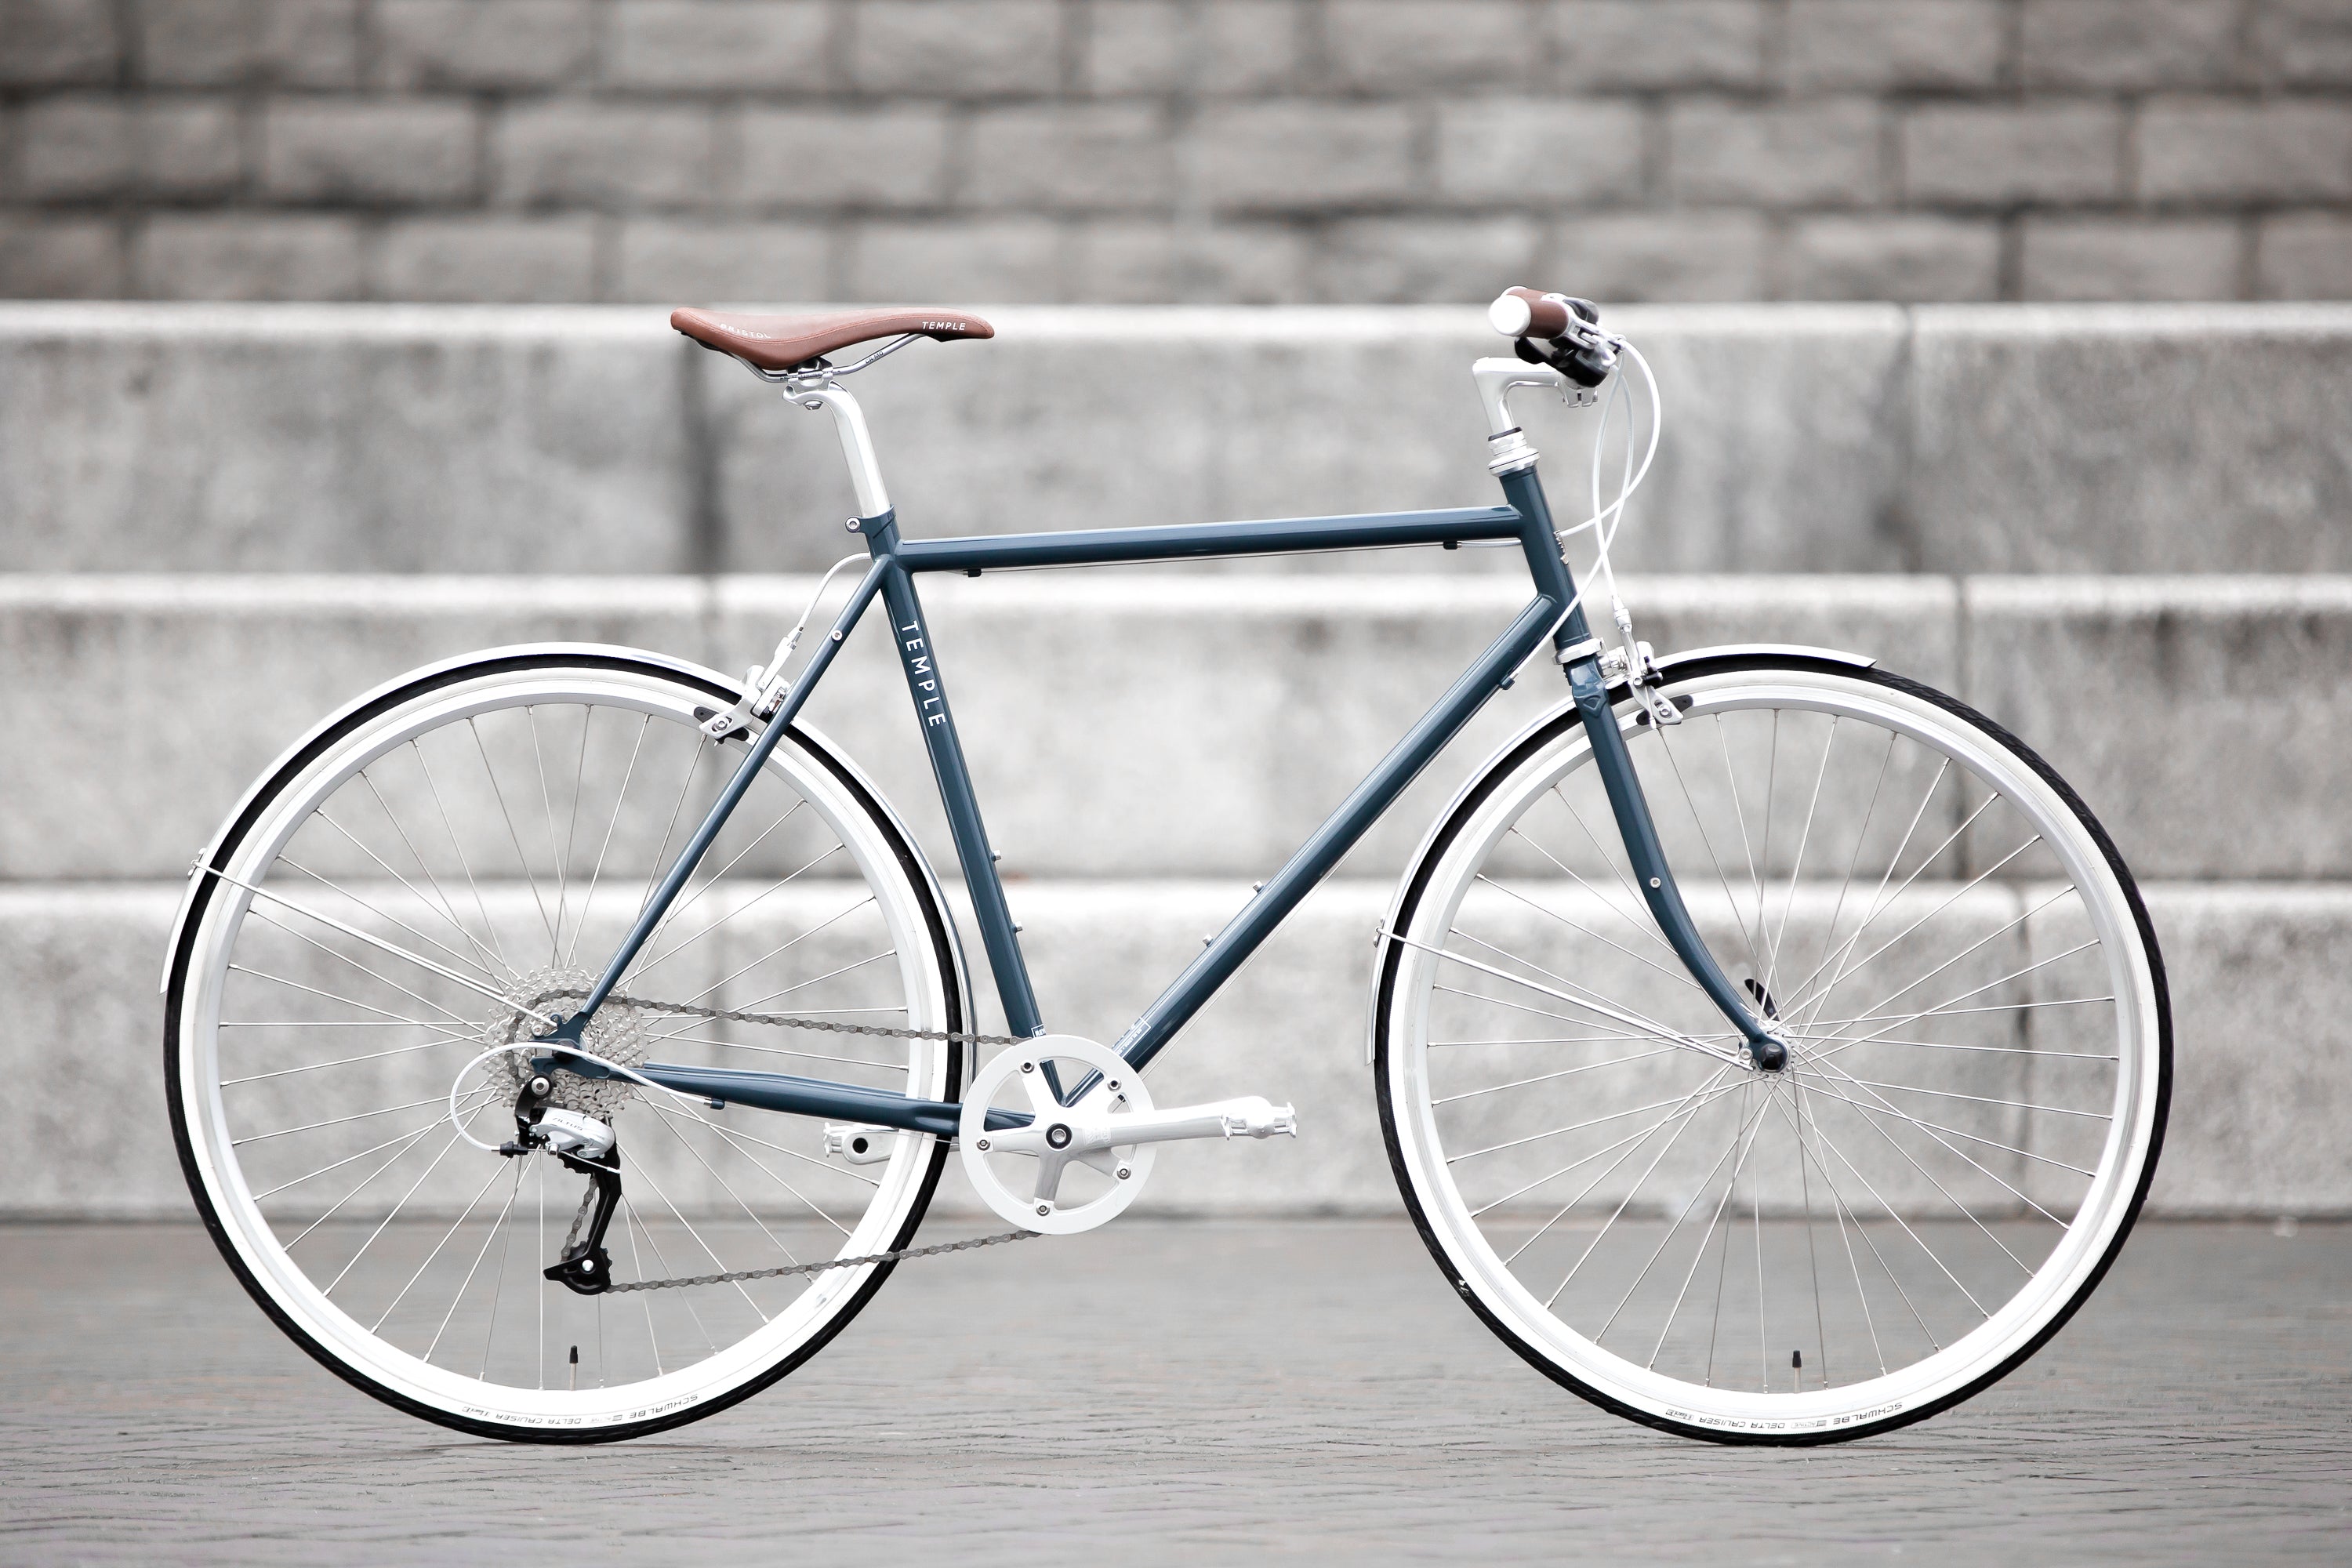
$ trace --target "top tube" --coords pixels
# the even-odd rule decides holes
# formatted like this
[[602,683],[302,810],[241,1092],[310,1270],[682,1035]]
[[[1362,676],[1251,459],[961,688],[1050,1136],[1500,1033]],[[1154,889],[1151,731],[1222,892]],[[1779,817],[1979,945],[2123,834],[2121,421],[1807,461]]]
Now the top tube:
[[[1519,538],[1526,524],[1519,511],[1507,506],[1329,517],[1123,528],[948,539],[897,540],[888,551],[907,571],[968,571],[1113,563],[1511,540]],[[870,533],[885,518],[861,519],[860,529]]]

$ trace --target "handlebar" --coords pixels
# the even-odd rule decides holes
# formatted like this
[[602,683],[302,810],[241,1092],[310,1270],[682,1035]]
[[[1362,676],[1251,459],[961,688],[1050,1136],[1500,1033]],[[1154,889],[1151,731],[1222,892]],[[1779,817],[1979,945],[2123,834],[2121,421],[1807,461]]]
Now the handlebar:
[[1588,300],[1515,286],[1497,297],[1489,307],[1487,319],[1496,331],[1514,340],[1514,350],[1521,360],[1553,366],[1583,388],[1598,387],[1615,368],[1616,359],[1609,342],[1598,330],[1600,309]]

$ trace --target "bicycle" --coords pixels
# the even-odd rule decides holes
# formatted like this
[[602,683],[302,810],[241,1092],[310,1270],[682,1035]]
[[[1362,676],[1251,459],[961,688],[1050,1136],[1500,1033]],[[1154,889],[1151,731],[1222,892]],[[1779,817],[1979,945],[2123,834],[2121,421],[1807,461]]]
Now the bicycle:
[[[1594,1405],[1660,1429],[1727,1443],[1815,1444],[1888,1431],[1971,1396],[2024,1361],[2086,1300],[2124,1243],[2154,1173],[2169,1094],[2170,1026],[2161,957],[2129,871],[2086,806],[2026,744],[1956,700],[1836,650],[1746,645],[1655,657],[1617,595],[1607,551],[1663,423],[1648,366],[1588,301],[1519,289],[1489,311],[1515,354],[1473,364],[1503,502],[1485,508],[952,539],[903,536],[847,377],[917,342],[991,337],[986,321],[952,310],[769,318],[677,311],[673,326],[834,420],[856,491],[860,551],[835,565],[770,659],[739,682],[664,654],[593,645],[504,647],[419,668],[331,715],[257,780],[198,859],[170,942],[165,1049],[172,1128],[195,1203],[233,1271],[282,1331],[359,1389],[430,1422],[498,1438],[583,1443],[656,1433],[734,1405],[814,1355],[909,1258],[1096,1228],[1132,1203],[1161,1141],[1296,1134],[1295,1115],[1260,1097],[1157,1108],[1144,1069],[1484,703],[1534,660],[1561,668],[1568,698],[1483,763],[1428,831],[1378,932],[1368,1052],[1389,1159],[1419,1235],[1463,1301],[1520,1357]],[[1045,1032],[914,584],[919,574],[1403,545],[1517,549],[1534,597],[1353,792],[1112,1046]],[[797,715],[877,600],[905,674],[1008,1034],[978,1034],[961,936],[924,855],[866,775]],[[1600,407],[1591,516],[1556,530],[1514,395]],[[951,1152],[1010,1231],[918,1248],[913,1238]],[[1615,644],[1596,637],[1567,555],[1589,539]],[[838,574],[857,584],[796,675],[788,667]],[[1613,500],[1601,504],[1602,440],[1620,408],[1624,456]]]

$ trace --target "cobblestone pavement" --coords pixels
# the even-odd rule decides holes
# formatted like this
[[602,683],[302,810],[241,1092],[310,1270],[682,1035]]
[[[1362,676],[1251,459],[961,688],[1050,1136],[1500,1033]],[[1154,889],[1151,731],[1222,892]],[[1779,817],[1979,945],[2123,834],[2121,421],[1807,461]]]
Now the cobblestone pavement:
[[661,1438],[590,1451],[494,1446],[406,1420],[353,1393],[301,1356],[249,1305],[193,1226],[0,1228],[0,1562],[491,1562],[1181,1563],[1208,1561],[1703,1561],[1715,1564],[1874,1561],[2210,1563],[2352,1559],[2352,1226],[2145,1226],[2093,1305],[2034,1362],[1972,1405],[1884,1439],[1812,1451],[1729,1450],[1669,1439],[1595,1412],[1528,1370],[1458,1306],[1401,1223],[1128,1223],[1095,1236],[909,1265],[834,1348],[748,1405]]

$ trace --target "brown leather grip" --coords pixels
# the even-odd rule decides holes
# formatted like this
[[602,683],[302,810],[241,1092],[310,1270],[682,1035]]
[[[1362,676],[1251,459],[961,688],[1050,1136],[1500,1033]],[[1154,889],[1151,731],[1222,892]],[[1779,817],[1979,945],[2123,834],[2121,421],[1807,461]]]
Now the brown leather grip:
[[[1496,329],[1510,336],[1554,339],[1568,330],[1572,312],[1559,296],[1524,287],[1508,288],[1490,307],[1489,319]],[[1515,300],[1525,306],[1525,325],[1517,324],[1518,311],[1505,303]]]

